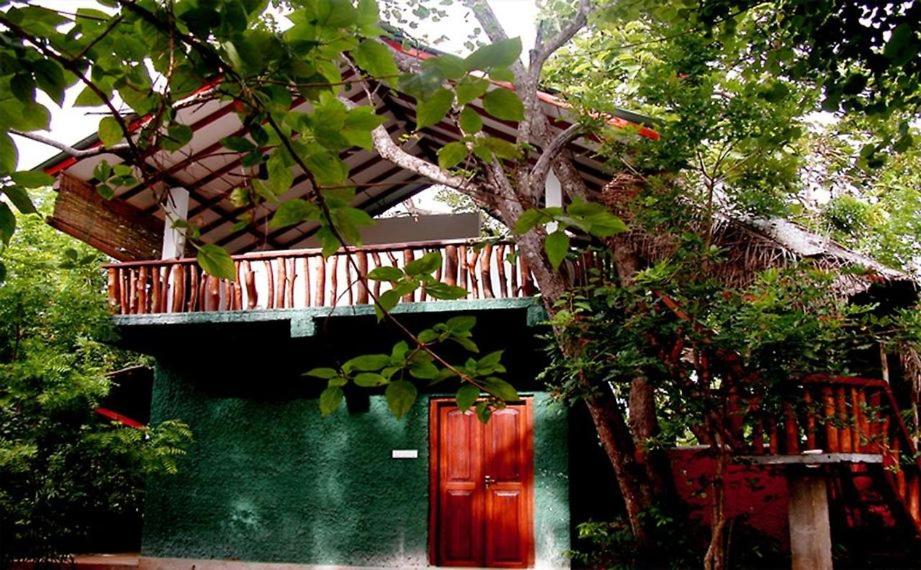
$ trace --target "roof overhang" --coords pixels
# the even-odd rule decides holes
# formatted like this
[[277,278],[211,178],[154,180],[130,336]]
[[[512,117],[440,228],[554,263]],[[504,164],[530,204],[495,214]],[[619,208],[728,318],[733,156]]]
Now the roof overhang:
[[[202,241],[225,247],[230,253],[303,247],[315,229],[315,225],[305,224],[276,229],[267,228],[275,207],[270,204],[235,206],[230,194],[256,172],[241,165],[242,154],[228,151],[220,142],[227,136],[246,136],[246,131],[231,102],[221,102],[208,97],[211,86],[206,86],[181,104],[175,120],[192,128],[193,138],[180,150],[154,152],[145,157],[142,167],[152,183],[118,188],[112,202],[123,209],[162,221],[164,214],[160,205],[165,188],[181,187],[190,191],[189,220],[200,229]],[[353,205],[375,215],[432,185],[432,181],[381,158],[375,151],[353,148],[339,154],[350,168],[350,180],[358,190]],[[416,129],[415,102],[413,98],[380,84],[375,91],[375,104],[378,114],[385,118],[385,127],[406,152],[437,163],[436,151],[445,144],[461,139],[461,132],[447,120],[426,128]],[[95,186],[94,167],[104,160],[113,165],[123,162],[117,155],[103,154],[78,159],[61,153],[38,167],[53,175],[64,175]],[[578,138],[570,144],[576,165],[589,189],[600,190],[611,177],[603,161],[597,156],[598,142],[589,138]],[[574,112],[553,94],[540,93],[540,105],[554,132],[561,132],[576,120]],[[486,134],[514,142],[517,134],[516,124],[494,118],[483,110],[482,100],[470,104],[482,117]],[[606,118],[611,125],[632,130],[646,139],[657,140],[659,135],[647,125],[636,123],[640,116],[624,113]],[[295,166],[293,183],[281,200],[303,197],[312,192],[310,179]],[[92,236],[93,230],[68,231],[74,224],[57,213],[50,222],[63,230],[90,244],[100,236]],[[358,105],[369,104],[365,90],[356,82],[347,85],[341,95]],[[386,40],[391,49],[419,59],[431,57],[432,53],[404,47],[398,41]],[[95,135],[78,142],[76,148],[87,149],[101,144]],[[301,100],[291,105],[294,111],[308,111],[311,103]],[[237,221],[246,213],[253,220],[243,228]],[[490,89],[510,89],[509,84],[493,83]],[[343,68],[343,77],[347,79],[354,71]],[[139,128],[146,119],[140,118],[132,123]],[[135,166],[137,178],[142,179],[139,169]]]

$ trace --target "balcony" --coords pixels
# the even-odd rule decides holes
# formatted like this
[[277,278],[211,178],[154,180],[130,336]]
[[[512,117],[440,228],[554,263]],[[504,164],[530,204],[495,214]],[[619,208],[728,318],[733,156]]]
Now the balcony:
[[[233,256],[237,277],[234,281],[217,278],[204,273],[194,259],[160,260],[115,263],[107,265],[109,302],[116,315],[123,316],[229,312],[253,312],[292,309],[363,307],[372,311],[372,295],[377,296],[390,288],[389,282],[367,281],[368,273],[378,267],[402,267],[432,251],[441,252],[442,264],[433,275],[440,281],[467,289],[466,301],[530,299],[537,291],[527,264],[518,254],[515,244],[505,241],[453,240],[447,241],[376,245],[343,249],[324,260],[319,249],[256,252]],[[453,303],[428,298],[422,289],[402,297],[401,303]],[[576,278],[584,278],[585,260],[567,265],[568,272]]]

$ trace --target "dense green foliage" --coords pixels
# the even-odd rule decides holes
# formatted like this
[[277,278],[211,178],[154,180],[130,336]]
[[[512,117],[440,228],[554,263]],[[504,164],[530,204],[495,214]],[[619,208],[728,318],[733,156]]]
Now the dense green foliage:
[[[686,202],[721,211],[790,217],[899,268],[917,272],[921,194],[918,190],[919,155],[914,147],[918,116],[918,6],[895,2],[736,2],[716,0],[702,3],[617,3],[601,13],[594,26],[554,60],[547,79],[580,108],[613,111],[618,107],[646,111],[669,144],[636,145],[613,132],[607,153],[614,167],[628,166],[653,178],[662,172]],[[650,204],[643,216],[667,215],[672,203]]]
[[39,216],[21,216],[18,221],[21,227],[4,253],[8,277],[0,287],[0,481],[0,565],[15,557],[52,559],[80,547],[89,532],[107,520],[130,520],[138,516],[146,474],[175,472],[177,459],[190,439],[187,429],[182,423],[168,422],[143,430],[115,425],[93,412],[111,385],[106,373],[136,361],[136,357],[116,350],[103,343],[114,340],[113,326],[105,305],[99,254],[46,226]]

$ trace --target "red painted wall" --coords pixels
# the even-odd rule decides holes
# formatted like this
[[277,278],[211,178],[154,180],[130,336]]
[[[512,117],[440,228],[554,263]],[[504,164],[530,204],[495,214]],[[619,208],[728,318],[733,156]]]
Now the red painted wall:
[[[788,490],[786,480],[781,472],[761,467],[752,467],[741,465],[729,465],[726,472],[725,515],[727,519],[744,516],[748,525],[783,544],[788,544]],[[710,523],[710,497],[703,495],[706,490],[706,483],[701,479],[715,472],[714,459],[705,456],[699,448],[678,448],[670,451],[677,491],[694,510],[692,514],[705,524]]]

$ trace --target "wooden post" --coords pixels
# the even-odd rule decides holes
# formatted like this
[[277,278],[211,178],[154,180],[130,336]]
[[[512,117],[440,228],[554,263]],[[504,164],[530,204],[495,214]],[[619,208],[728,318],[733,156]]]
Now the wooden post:
[[832,548],[829,516],[827,484],[823,473],[806,471],[802,469],[791,470],[787,473],[790,491],[789,506],[789,525],[792,565],[792,570],[832,570]]
[[368,304],[369,300],[368,281],[368,256],[367,252],[360,251],[356,253],[359,275],[357,302],[360,304]]
[[445,270],[444,279],[445,283],[452,286],[456,286],[457,282],[457,277],[458,253],[457,246],[453,245],[448,245],[445,249]]
[[108,299],[110,307],[116,312],[120,313],[120,287],[118,269],[114,267],[110,267],[108,270]]

